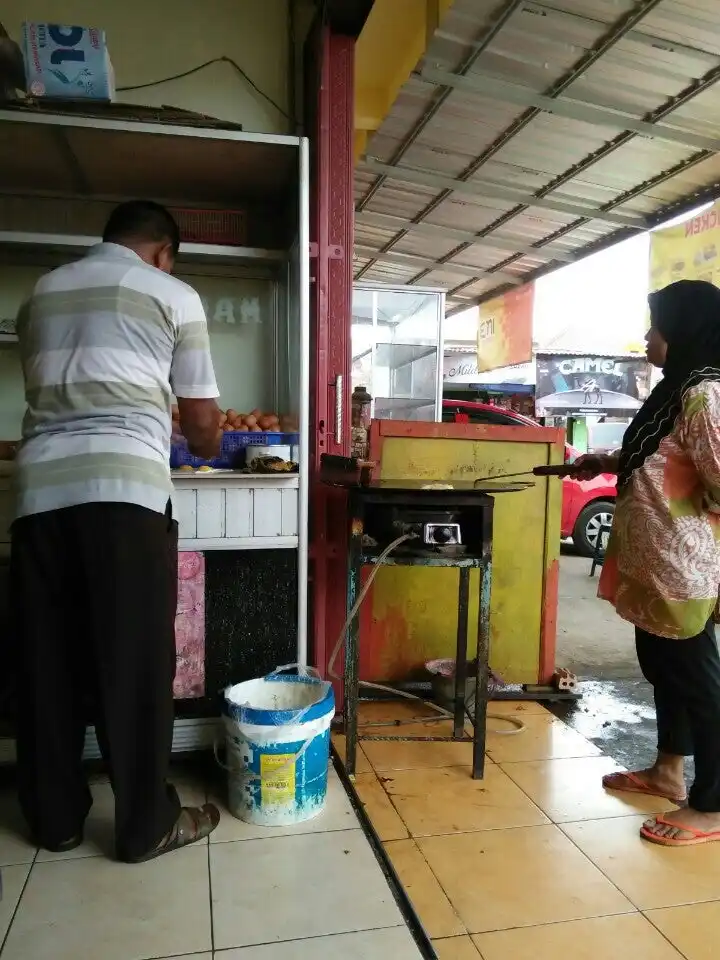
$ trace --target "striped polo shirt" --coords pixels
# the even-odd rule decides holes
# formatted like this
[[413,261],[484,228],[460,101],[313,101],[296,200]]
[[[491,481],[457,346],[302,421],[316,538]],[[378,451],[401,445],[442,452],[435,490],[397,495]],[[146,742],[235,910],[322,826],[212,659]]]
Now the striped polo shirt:
[[198,294],[188,285],[143,262],[135,252],[118,244],[100,243],[80,261],[59,268],[40,279],[18,316],[17,325],[27,404],[15,474],[18,517],[90,502],[123,502],[164,513],[172,489],[169,464],[172,395],[184,398],[217,398],[218,392],[210,353],[206,317]]

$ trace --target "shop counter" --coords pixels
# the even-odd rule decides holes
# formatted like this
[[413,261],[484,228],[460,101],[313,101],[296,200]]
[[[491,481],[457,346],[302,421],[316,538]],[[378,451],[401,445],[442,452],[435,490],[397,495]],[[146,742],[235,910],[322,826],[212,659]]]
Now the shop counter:
[[[179,551],[290,549],[298,547],[298,509],[299,475],[242,474],[237,472],[217,470],[209,473],[173,471],[173,514],[179,525]],[[11,463],[2,462],[0,466],[0,557],[9,556],[10,526],[12,520]]]
[[228,470],[216,470],[209,473],[173,471],[173,513],[179,524],[179,549],[197,551],[296,548],[298,544],[298,502],[299,478],[297,474],[244,474]]

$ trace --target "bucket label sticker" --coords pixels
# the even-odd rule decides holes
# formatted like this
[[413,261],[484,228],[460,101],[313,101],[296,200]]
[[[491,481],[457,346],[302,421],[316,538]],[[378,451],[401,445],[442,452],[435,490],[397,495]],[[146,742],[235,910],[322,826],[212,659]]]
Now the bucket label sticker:
[[295,800],[295,754],[262,754],[260,760],[261,792],[261,804],[286,804]]

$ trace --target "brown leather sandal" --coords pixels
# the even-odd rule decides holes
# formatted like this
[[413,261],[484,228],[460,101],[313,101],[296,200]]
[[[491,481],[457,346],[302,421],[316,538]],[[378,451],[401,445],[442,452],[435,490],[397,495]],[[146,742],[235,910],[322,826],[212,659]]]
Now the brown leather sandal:
[[220,812],[214,804],[207,803],[200,807],[183,807],[174,826],[157,847],[140,857],[126,861],[132,863],[143,863],[186,846],[207,838],[216,828],[220,819]]

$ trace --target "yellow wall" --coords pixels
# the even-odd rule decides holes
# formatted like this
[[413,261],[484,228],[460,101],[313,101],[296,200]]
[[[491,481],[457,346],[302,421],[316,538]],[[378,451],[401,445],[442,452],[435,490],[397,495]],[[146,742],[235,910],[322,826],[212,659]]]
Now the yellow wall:
[[[4,0],[0,7],[0,19],[13,38],[19,39],[23,20],[90,26],[105,29],[118,87],[145,83],[176,74],[217,57],[226,56],[236,61],[258,86],[289,113],[289,57],[288,0],[210,0],[204,3],[196,0]],[[241,123],[248,132],[289,133],[289,122],[247,85],[230,64],[216,64],[190,77],[146,89],[118,94],[118,101],[159,106],[166,104]]]
[[[508,682],[537,683],[546,572],[558,560],[560,541],[561,481],[538,479],[530,490],[495,497],[491,615],[491,667]],[[374,680],[407,679],[409,674],[421,672],[426,660],[455,656],[457,620],[457,570],[387,567],[378,572],[373,588],[372,621],[363,632],[363,677]],[[382,448],[381,471],[383,478],[413,478],[439,481],[466,480],[497,473],[529,470],[541,463],[561,463],[563,448],[546,443],[385,437]],[[470,647],[473,651],[476,635],[479,574],[473,571],[471,583]]]

